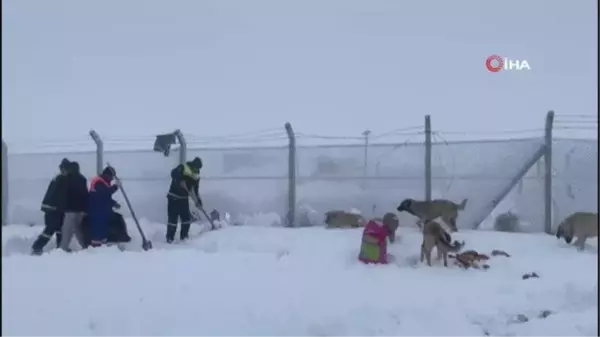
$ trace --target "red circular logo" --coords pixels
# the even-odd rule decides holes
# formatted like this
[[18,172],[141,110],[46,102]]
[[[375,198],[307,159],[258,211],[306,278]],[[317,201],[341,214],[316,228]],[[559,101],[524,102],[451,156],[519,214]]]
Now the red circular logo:
[[486,68],[491,72],[498,72],[503,69],[504,64],[504,60],[500,56],[496,55],[492,55],[486,59]]

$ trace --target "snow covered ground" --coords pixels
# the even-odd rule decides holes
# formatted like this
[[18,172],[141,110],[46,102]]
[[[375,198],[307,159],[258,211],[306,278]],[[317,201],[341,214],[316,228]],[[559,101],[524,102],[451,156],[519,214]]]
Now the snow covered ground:
[[[585,252],[578,252],[563,241],[544,234],[515,234],[486,231],[460,231],[454,238],[467,241],[466,249],[476,249],[488,254],[494,249],[506,250],[512,257],[491,257],[489,270],[463,270],[456,267],[445,268],[438,263],[432,267],[417,263],[421,236],[414,228],[399,228],[400,240],[389,248],[398,261],[389,266],[366,266],[356,260],[361,234],[360,230],[328,230],[321,228],[290,229],[267,226],[228,227],[196,237],[184,244],[169,246],[163,245],[164,226],[156,224],[142,223],[154,242],[154,250],[142,252],[135,228],[130,223],[130,233],[135,239],[126,248],[133,251],[120,252],[115,246],[68,254],[56,250],[37,258],[27,255],[30,245],[41,228],[13,225],[2,228],[2,335],[392,335],[597,335],[598,278],[597,241],[593,240]],[[535,271],[541,278],[523,280],[521,275]],[[538,316],[545,310],[552,312],[546,319]],[[197,233],[202,229],[194,224],[193,230]]]

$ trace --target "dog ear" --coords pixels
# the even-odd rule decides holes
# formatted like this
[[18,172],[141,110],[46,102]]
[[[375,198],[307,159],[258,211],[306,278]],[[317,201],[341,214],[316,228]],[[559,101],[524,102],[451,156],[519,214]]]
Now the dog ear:
[[561,227],[559,227],[556,234],[556,238],[559,239],[560,239],[563,234],[563,231]]
[[410,199],[404,199],[397,208],[397,209],[399,212],[406,211],[410,209],[411,203]]

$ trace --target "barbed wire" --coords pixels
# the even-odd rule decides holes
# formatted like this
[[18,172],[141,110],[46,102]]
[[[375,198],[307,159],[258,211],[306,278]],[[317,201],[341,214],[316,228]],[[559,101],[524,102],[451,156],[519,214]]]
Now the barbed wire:
[[[422,126],[409,126],[411,127],[400,128],[372,136],[371,140],[375,140],[391,136],[395,136],[399,135],[404,136],[410,136],[424,133],[424,127]],[[418,131],[413,131],[415,130],[420,130]]]
[[[346,136],[328,135],[312,134],[300,132],[296,132],[295,136],[300,139],[313,139],[334,140],[357,141],[364,141],[367,139],[370,141],[375,141],[380,140],[384,138],[388,138],[402,136],[413,136],[420,135],[424,134],[423,126],[412,126],[410,127],[400,128],[379,134],[364,134],[361,136]],[[420,131],[413,131],[415,130],[422,130]]]
[[577,118],[582,119],[597,119],[598,117],[598,115],[590,114],[555,114],[555,119],[558,117],[560,117]]
[[308,134],[300,132],[296,132],[295,135],[297,138],[312,139],[317,139],[338,140],[364,140],[365,138],[366,137],[352,136],[332,136],[326,135]]
[[573,129],[585,127],[590,128],[598,127],[598,121],[586,121],[566,120],[556,120],[558,121],[554,121],[554,127],[553,129],[559,128],[560,129],[569,128]]
[[[225,145],[246,143],[250,144],[274,142],[285,142],[288,138],[287,133],[281,128],[269,128],[255,131],[214,136],[206,136],[195,134],[185,134],[186,140],[190,146],[200,146],[221,144]],[[424,134],[424,127],[416,125],[397,129],[377,134],[361,135],[326,135],[301,132],[295,132],[298,140],[310,140],[351,141],[355,142],[369,139],[372,143],[386,139],[405,137],[412,137]],[[63,147],[68,148],[80,147],[85,148],[95,146],[92,140],[83,136],[78,137],[38,138],[6,143],[11,146],[15,145],[42,149]],[[437,137],[448,143],[447,137],[442,137],[441,132],[446,136],[513,136],[531,134],[544,135],[545,128],[531,128],[529,129],[499,130],[439,130],[433,131]],[[562,114],[557,116],[553,130],[559,131],[568,130],[578,131],[589,130],[597,130],[597,115],[570,115]],[[153,144],[156,139],[156,135],[139,135],[141,136],[117,137],[107,137],[103,139],[106,147],[121,146],[133,147],[138,146],[146,146],[143,144]]]
[[187,144],[189,147],[207,145],[221,145],[244,144],[269,143],[287,142],[288,140],[287,135],[280,136],[275,135],[268,137],[252,138],[242,139],[244,138],[236,139],[224,139],[217,141],[187,141]]
[[553,129],[560,130],[597,130],[598,122],[598,115],[588,115],[566,114],[559,114],[555,115]]
[[227,141],[231,140],[242,139],[255,139],[274,136],[282,136],[287,137],[287,133],[280,128],[270,128],[261,130],[242,133],[234,134],[223,135],[213,136],[205,136],[193,134],[185,134],[186,141],[213,141],[217,142],[225,140]]
[[534,133],[538,132],[543,134],[546,130],[543,128],[534,128],[530,129],[522,129],[506,130],[488,131],[432,131],[432,133],[437,132],[438,136],[442,132],[447,135],[506,135],[515,135],[527,133]]

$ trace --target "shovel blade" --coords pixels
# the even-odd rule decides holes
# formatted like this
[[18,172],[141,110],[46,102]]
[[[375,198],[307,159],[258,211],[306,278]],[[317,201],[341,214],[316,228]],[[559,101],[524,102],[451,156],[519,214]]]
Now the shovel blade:
[[144,241],[142,245],[143,250],[146,251],[152,249],[152,242],[150,241]]

